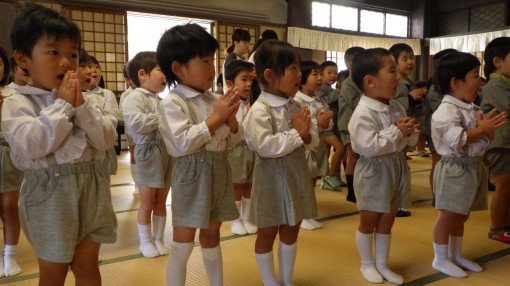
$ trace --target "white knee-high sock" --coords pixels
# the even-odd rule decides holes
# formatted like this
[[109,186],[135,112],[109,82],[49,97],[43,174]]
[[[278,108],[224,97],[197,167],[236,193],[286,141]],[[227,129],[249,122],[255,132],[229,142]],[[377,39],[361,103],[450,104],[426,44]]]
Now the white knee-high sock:
[[154,244],[151,233],[151,224],[144,225],[140,224],[138,224],[138,230],[140,241],[140,250],[142,254],[144,257],[153,258],[159,256],[159,254],[158,250]]
[[263,283],[264,286],[280,286],[280,284],[277,279],[274,270],[274,268],[273,251],[270,252],[261,254],[255,254],[257,264],[262,277]]
[[279,264],[280,274],[280,280],[283,286],[292,286],[292,278],[295,262],[297,251],[297,243],[290,245],[285,244],[280,241],[278,251]]
[[391,234],[385,234],[375,233],[376,262],[376,268],[381,275],[388,281],[395,284],[399,285],[403,283],[403,277],[400,275],[390,270],[387,264],[388,262],[389,252],[391,241]]
[[237,201],[236,199],[235,204],[237,209],[239,213],[239,217],[235,220],[233,221],[242,221],[242,200]]
[[167,286],[185,286],[186,280],[186,276],[187,262],[192,252],[194,246],[194,242],[186,243],[180,243],[172,241],[169,253],[166,271]]
[[449,276],[459,278],[464,278],[468,275],[461,269],[448,259],[448,245],[438,244],[433,243],[434,250],[435,256],[432,265],[433,268]]
[[372,253],[373,238],[373,234],[365,234],[358,231],[356,233],[356,239],[357,245],[361,258],[361,266],[360,270],[364,278],[368,281],[372,283],[383,283],[383,278],[377,270],[375,264]]
[[461,236],[450,236],[449,237],[448,256],[452,262],[471,271],[480,272],[484,269],[478,264],[465,258],[461,254],[462,243],[463,237]]
[[203,262],[208,276],[210,286],[219,286],[223,285],[223,272],[222,255],[220,246],[212,248],[201,248],[203,258]]
[[159,253],[159,255],[166,255],[169,253],[169,249],[165,246],[164,241],[163,243],[165,229],[167,216],[159,216],[153,215],[152,217],[153,229],[154,243]]
[[3,269],[5,277],[9,277],[17,275],[21,273],[22,271],[20,267],[17,262],[17,245],[5,245],[3,256],[3,261],[4,269]]
[[253,234],[257,232],[257,227],[249,221],[249,219],[251,208],[251,200],[252,199],[243,197],[242,200],[242,215],[241,215],[243,222],[243,224],[246,230],[249,234]]

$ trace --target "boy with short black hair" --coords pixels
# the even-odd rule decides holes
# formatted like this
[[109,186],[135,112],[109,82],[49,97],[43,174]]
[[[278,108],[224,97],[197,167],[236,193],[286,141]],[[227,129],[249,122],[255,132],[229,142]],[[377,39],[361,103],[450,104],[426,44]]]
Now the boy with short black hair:
[[99,165],[109,147],[115,142],[117,134],[114,126],[103,114],[94,98],[83,96],[76,72],[81,41],[79,28],[71,20],[51,9],[36,5],[29,5],[14,21],[10,33],[11,45],[14,51],[13,55],[18,65],[27,71],[33,84],[18,88],[17,93],[5,100],[2,112],[2,128],[6,139],[11,147],[11,157],[18,168],[25,171],[25,181],[21,189],[20,206],[20,219],[25,234],[32,245],[38,258],[40,276],[39,285],[64,285],[69,268],[73,271],[77,284],[100,285],[101,279],[98,263],[100,243],[113,243],[116,239],[117,220],[114,212],[107,183],[102,176]]
[[[240,214],[239,218],[233,221],[231,225],[231,230],[233,234],[238,235],[253,234],[257,232],[257,227],[249,221],[252,183],[254,162],[255,162],[254,152],[248,148],[245,140],[241,140],[241,142],[228,151],[228,158],[232,173],[232,178],[234,189],[234,197],[237,208]],[[236,118],[240,126],[250,107],[250,91],[255,73],[255,67],[252,63],[242,60],[234,60],[225,67],[225,81],[228,89],[238,88],[241,104],[236,114]]]

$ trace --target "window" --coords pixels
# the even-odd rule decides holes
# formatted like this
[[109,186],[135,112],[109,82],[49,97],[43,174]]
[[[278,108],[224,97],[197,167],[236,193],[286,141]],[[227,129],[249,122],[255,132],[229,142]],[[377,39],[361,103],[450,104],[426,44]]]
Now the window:
[[408,35],[408,17],[401,15],[387,13],[386,16],[386,35],[405,37]]
[[377,34],[384,34],[384,13],[366,10],[361,10],[360,17],[361,15],[360,26],[360,32],[372,33]]
[[340,71],[346,69],[347,69],[344,59],[344,52],[328,51],[326,53],[326,60],[335,62],[338,66],[338,71]]
[[312,2],[312,25],[322,27],[330,27],[331,7],[331,5],[329,4],[317,2]]
[[332,5],[332,28],[355,31],[359,30],[358,29],[358,9],[350,7],[343,6],[337,5]]
[[408,37],[409,33],[409,16],[402,14],[396,14],[373,10],[334,4],[326,3],[319,1],[312,1],[312,26],[331,28],[367,33],[385,35],[404,37]]

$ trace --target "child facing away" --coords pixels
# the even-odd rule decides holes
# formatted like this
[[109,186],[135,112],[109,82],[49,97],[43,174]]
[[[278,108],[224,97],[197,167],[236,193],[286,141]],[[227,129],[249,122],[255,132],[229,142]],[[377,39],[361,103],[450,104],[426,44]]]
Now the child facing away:
[[[240,215],[236,220],[232,221],[231,228],[231,232],[236,235],[255,234],[258,228],[249,221],[253,172],[254,162],[254,152],[248,148],[245,140],[241,140],[238,144],[229,150],[228,159],[231,168],[235,203]],[[250,91],[255,73],[255,68],[253,64],[249,62],[241,60],[235,60],[225,67],[225,77],[228,90],[237,87],[241,101],[241,104],[236,114],[236,118],[239,125],[241,125],[250,107]]]
[[355,56],[365,50],[363,47],[354,46],[347,49],[344,55],[344,61],[350,75],[345,79],[340,90],[340,94],[338,98],[338,107],[339,111],[338,122],[338,127],[341,140],[345,147],[347,154],[346,176],[346,180],[348,192],[346,198],[348,202],[356,203],[356,199],[353,185],[354,179],[354,172],[356,163],[359,157],[352,149],[351,140],[348,128],[349,121],[363,93],[353,80],[351,75],[352,63]]
[[[135,166],[136,162],[134,158],[134,154],[135,144],[131,136],[125,132],[125,135],[129,152],[130,158],[130,172],[135,185],[133,192],[133,195],[138,195],[139,193],[138,185],[136,182],[136,170]],[[119,105],[120,121],[124,124],[123,114],[123,110],[122,108],[123,102],[127,95],[129,95],[136,87],[133,82],[129,77],[127,68],[128,64],[123,66],[123,74],[125,82],[128,87],[121,95],[119,101]]]
[[[305,157],[305,148],[312,149],[318,147],[319,139],[316,128],[312,122],[308,106],[300,106],[293,99],[298,90],[301,79],[299,54],[293,46],[285,42],[274,40],[268,40],[259,47],[254,58],[259,82],[263,91],[251,107],[243,123],[243,129],[248,147],[256,152],[256,157],[253,177],[252,204],[250,219],[258,228],[255,246],[255,256],[264,285],[292,285],[292,278],[297,250],[297,241],[301,220],[315,218],[317,214],[314,191],[310,182],[311,177]],[[278,233],[280,239],[278,253],[280,272],[280,281],[276,278],[273,260],[273,245]]]
[[159,113],[160,99],[157,94],[163,91],[166,86],[166,79],[156,59],[156,52],[140,52],[129,62],[128,71],[130,78],[137,88],[128,95],[123,102],[123,116],[127,133],[131,136],[136,146],[134,150],[136,178],[140,194],[140,205],[137,216],[140,250],[143,256],[150,258],[168,254],[168,250],[163,241],[167,215],[166,202],[170,187],[172,170],[174,161],[166,151],[165,143],[158,129],[160,125]]
[[196,230],[200,229],[199,237],[204,265],[211,285],[223,285],[223,266],[220,245],[220,227],[223,221],[231,221],[240,217],[234,202],[232,179],[227,157],[227,147],[236,145],[240,140],[239,126],[235,116],[240,104],[237,88],[229,89],[222,97],[210,92],[215,76],[214,55],[219,43],[197,23],[173,27],[165,32],[158,43],[157,58],[169,85],[177,85],[162,102],[160,108],[160,131],[166,144],[168,153],[177,159],[172,177],[172,209],[173,237],[167,267],[167,285],[185,285],[187,262],[193,249]]
[[[495,138],[490,142],[486,152],[486,157],[489,163],[488,167],[494,177],[495,187],[495,192],[491,202],[490,210],[491,214],[491,227],[488,234],[489,238],[498,241],[505,243],[510,243],[510,147],[510,125],[507,118],[507,124],[495,131]],[[481,95],[481,108],[484,113],[488,113],[494,108],[501,112],[510,113],[510,65],[510,37],[501,37],[493,40],[487,45],[484,55],[484,71],[489,80],[482,90]]]
[[71,20],[51,9],[36,5],[30,5],[15,19],[10,31],[11,45],[14,51],[13,55],[18,65],[27,71],[32,81],[31,85],[18,88],[14,95],[6,99],[2,108],[2,126],[5,138],[11,147],[11,157],[15,166],[25,171],[25,180],[21,189],[20,204],[20,218],[23,231],[33,247],[39,263],[39,285],[64,285],[69,268],[73,272],[77,284],[100,285],[101,279],[98,263],[98,254],[101,243],[113,243],[116,239],[117,220],[114,213],[109,188],[98,166],[105,156],[105,152],[116,140],[116,130],[110,120],[104,116],[94,97],[83,97],[76,74],[81,38],[79,29]]
[[[325,137],[326,139],[326,143],[334,148],[334,153],[331,159],[329,170],[329,174],[323,178],[323,182],[321,184],[321,188],[339,191],[341,187],[346,185],[341,179],[341,161],[345,153],[345,149],[340,140],[340,135],[337,124],[338,118],[338,99],[339,93],[331,86],[336,83],[336,81],[338,70],[337,64],[331,61],[325,61],[320,66],[323,80],[321,88],[316,92],[316,96],[326,102],[333,113],[333,121],[334,125],[332,129],[328,131]],[[336,136],[338,140],[334,140],[332,136]]]
[[[395,59],[388,50],[381,48],[364,50],[353,59],[351,78],[364,92],[352,116],[348,126],[353,151],[360,155],[355,168],[354,181],[354,189],[356,193],[357,205],[360,215],[360,222],[356,235],[356,241],[361,258],[361,271],[365,279],[372,283],[382,283],[384,279],[395,284],[403,284],[403,277],[389,269],[388,261],[391,238],[391,230],[396,216],[397,210],[410,204],[410,171],[402,151],[406,146],[416,144],[418,134],[415,130],[415,120],[407,116],[404,109],[395,99],[395,91],[398,84]],[[375,239],[375,262],[372,255],[372,246]]]
[[[326,132],[332,130],[333,126],[333,112],[329,110],[329,106],[323,99],[316,97],[315,93],[322,87],[322,75],[320,65],[313,61],[302,61],[300,65],[301,67],[301,80],[299,90],[293,99],[302,105],[308,106],[312,122],[317,128],[320,140],[318,148],[306,150],[305,153],[312,180],[312,188],[315,188],[318,178],[327,176],[329,171],[328,161],[329,157],[329,147],[326,143],[327,138],[329,142],[336,141],[336,144],[341,144],[340,140],[331,132]],[[312,230],[323,227],[316,219],[303,219],[300,227],[306,230]]]
[[[102,108],[107,115],[112,118],[115,123],[116,128],[121,116],[120,114],[119,107],[115,94],[110,90],[100,87],[100,81],[102,78],[102,74],[101,67],[98,61],[94,56],[90,55],[90,62],[92,75],[88,91],[93,94],[101,98],[99,101],[102,103]],[[116,151],[115,150],[115,146],[112,146],[107,152],[105,163],[106,168],[110,169],[108,173],[105,174],[106,176],[115,175],[118,167]],[[109,162],[108,166],[106,163]]]
[[[5,139],[2,130],[2,126],[0,123],[0,216],[3,226],[3,238],[4,246],[0,252],[0,278],[14,276],[20,274],[22,270],[17,262],[17,250],[20,233],[20,226],[18,206],[19,193],[23,178],[23,172],[15,167],[10,157],[10,149],[9,145]],[[4,48],[0,46],[0,111],[5,99],[11,96],[16,92],[13,89],[6,85],[9,79],[9,59]]]
[[462,239],[464,232],[464,225],[469,217],[470,211],[487,210],[487,169],[483,162],[483,157],[485,149],[494,135],[494,131],[505,123],[506,113],[496,114],[497,110],[492,109],[485,118],[479,108],[473,103],[480,88],[479,70],[480,62],[475,56],[468,53],[456,52],[451,52],[440,59],[434,75],[435,88],[443,97],[441,104],[432,116],[431,127],[432,137],[437,153],[442,156],[435,169],[434,176],[435,207],[439,212],[433,231],[433,244],[435,257],[432,264],[433,268],[449,276],[460,278],[468,276],[460,267],[477,272],[483,271],[480,265],[461,256]]

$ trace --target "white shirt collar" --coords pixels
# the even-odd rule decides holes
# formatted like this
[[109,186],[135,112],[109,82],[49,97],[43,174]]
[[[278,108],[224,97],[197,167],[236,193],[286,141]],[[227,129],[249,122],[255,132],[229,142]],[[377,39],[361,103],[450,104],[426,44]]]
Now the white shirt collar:
[[309,96],[306,94],[300,91],[298,91],[295,96],[295,98],[298,98],[306,102],[310,103],[314,101],[314,98]]
[[460,100],[450,95],[446,94],[447,95],[444,95],[442,102],[445,102],[453,104],[461,108],[469,111],[473,110],[474,106],[474,104],[472,103],[467,103]]
[[203,94],[207,97],[214,98],[216,97],[208,90],[203,93],[202,93],[191,88],[187,86],[180,84],[179,84],[172,90],[183,95],[187,98],[193,98],[202,94]]
[[287,104],[289,100],[288,98],[284,98],[279,96],[273,95],[264,91],[261,91],[263,92],[259,95],[264,99],[265,99],[269,106],[274,107],[279,107],[283,106]]
[[45,95],[52,94],[56,95],[57,90],[55,89],[54,89],[51,91],[44,90],[39,88],[27,85],[25,86],[21,86],[15,90],[21,94],[42,95]]
[[389,105],[386,104],[374,99],[369,97],[364,94],[363,94],[359,102],[359,104],[369,107],[369,108],[379,112],[383,112],[388,110]]

